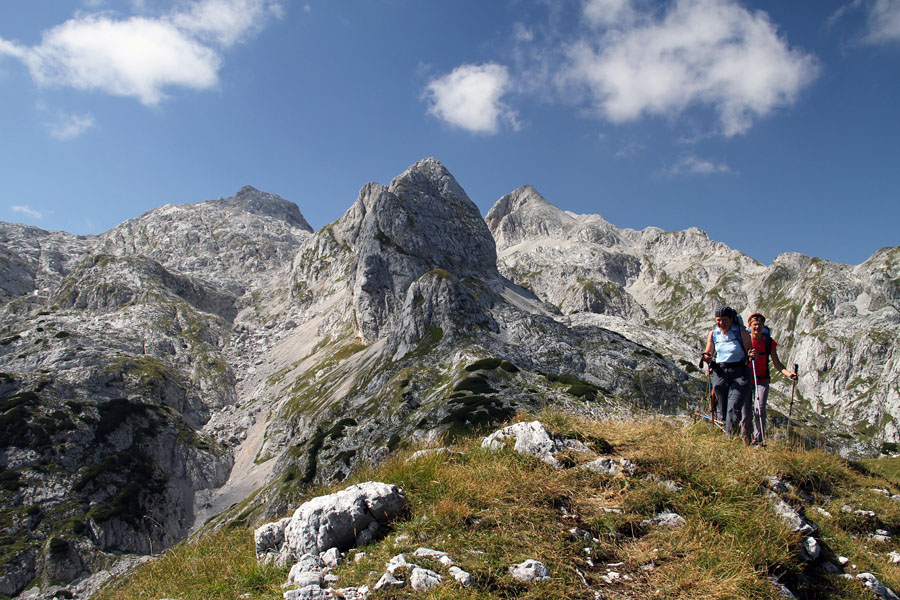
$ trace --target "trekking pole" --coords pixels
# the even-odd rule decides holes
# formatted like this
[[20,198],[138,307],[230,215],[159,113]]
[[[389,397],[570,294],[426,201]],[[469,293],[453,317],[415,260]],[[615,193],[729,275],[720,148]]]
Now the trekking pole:
[[[794,392],[796,385],[796,380],[792,380],[792,387],[791,398],[789,408],[788,436],[788,441],[791,442],[792,409],[794,398]],[[798,365],[794,363],[794,373],[799,375],[798,369]]]
[[[753,408],[754,422],[751,426],[751,439],[753,436],[753,430],[755,427],[755,420],[761,420],[761,414],[759,410],[758,397],[758,382],[757,378],[755,360],[751,362],[750,368],[751,368],[753,375],[754,388],[753,401]],[[764,429],[763,423],[760,423],[760,431],[763,436],[762,443],[765,444],[764,434],[762,433]]]
[[[707,390],[702,403],[701,404],[700,411],[699,415],[703,416],[702,415],[708,401],[710,383],[709,382],[709,377],[707,377]],[[704,364],[703,355],[701,355],[698,364],[698,369],[703,370]]]

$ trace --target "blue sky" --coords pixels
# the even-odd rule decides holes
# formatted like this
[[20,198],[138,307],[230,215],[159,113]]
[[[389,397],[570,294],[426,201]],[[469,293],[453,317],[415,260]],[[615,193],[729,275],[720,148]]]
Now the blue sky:
[[295,202],[315,229],[341,217],[366,181],[385,183],[422,157],[435,156],[448,167],[483,213],[514,188],[530,183],[553,204],[576,213],[598,213],[618,227],[680,229],[694,226],[766,263],[785,250],[857,265],[881,247],[900,245],[900,0],[676,0],[514,0],[437,2],[417,0],[178,0],[85,0],[78,2],[3,0],[0,13],[0,219],[82,234],[96,234],[160,205],[226,197],[248,184]]

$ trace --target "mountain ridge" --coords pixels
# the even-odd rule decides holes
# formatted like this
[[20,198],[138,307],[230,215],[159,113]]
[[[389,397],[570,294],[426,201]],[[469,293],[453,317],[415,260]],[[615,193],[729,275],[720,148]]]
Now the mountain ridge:
[[[355,466],[378,463],[402,442],[429,440],[503,423],[516,413],[551,405],[594,417],[629,414],[637,408],[684,415],[693,411],[705,383],[695,372],[697,333],[707,326],[713,304],[735,298],[737,307],[763,296],[795,321],[779,338],[788,348],[822,310],[892,326],[897,301],[896,248],[878,252],[867,266],[841,268],[820,260],[787,256],[768,268],[693,229],[681,232],[619,230],[600,217],[565,214],[527,185],[502,198],[484,219],[450,172],[437,159],[423,159],[385,185],[367,183],[341,219],[313,233],[295,204],[247,186],[229,199],[160,207],[97,236],[70,236],[0,223],[1,286],[0,339],[3,426],[18,433],[0,452],[5,481],[0,504],[5,531],[23,542],[3,547],[0,593],[15,595],[30,583],[75,582],[94,577],[116,552],[139,554],[165,547],[210,521],[278,516],[307,486],[345,478]],[[825,398],[839,421],[873,416],[839,396]],[[856,272],[877,282],[868,304],[843,277]],[[847,377],[875,372],[846,361],[836,348],[831,367]],[[892,373],[891,340],[869,361]],[[36,518],[22,519],[13,508],[28,498]],[[54,538],[70,551],[50,561],[47,548]],[[811,281],[814,268],[827,274],[833,289]],[[813,420],[819,407],[806,400],[796,407]],[[766,277],[758,284],[732,271],[743,268]],[[684,254],[699,249],[706,263],[699,266]],[[811,289],[822,291],[808,302],[796,300]],[[851,315],[849,298],[864,308]],[[886,422],[881,436],[898,435]],[[697,302],[686,290],[703,290]],[[852,451],[871,451],[862,441]],[[138,518],[149,513],[157,526]],[[796,343],[801,352],[821,352]],[[818,387],[801,387],[811,397]]]

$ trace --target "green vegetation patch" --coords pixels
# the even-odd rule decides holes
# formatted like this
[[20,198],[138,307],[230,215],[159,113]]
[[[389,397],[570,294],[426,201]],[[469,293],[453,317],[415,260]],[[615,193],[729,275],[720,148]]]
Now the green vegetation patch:
[[252,529],[239,527],[223,529],[201,537],[193,543],[183,542],[166,552],[156,560],[145,563],[134,570],[128,577],[115,579],[96,595],[97,600],[141,600],[161,598],[179,598],[183,600],[233,600],[238,597],[247,600],[273,600],[282,597],[281,584],[287,580],[288,568],[280,568],[270,565],[260,566],[256,561]]
[[456,384],[453,389],[456,392],[471,392],[475,394],[492,394],[497,392],[490,385],[486,378],[483,375],[477,374],[468,377]]
[[0,339],[0,346],[5,346],[10,344],[21,339],[20,335],[15,334],[10,336]]
[[502,364],[503,360],[498,358],[483,358],[465,367],[465,371],[472,372],[482,370],[493,370],[497,368]]
[[101,523],[115,517],[134,516],[140,513],[141,509],[140,499],[141,489],[141,485],[135,481],[130,481],[122,488],[117,493],[110,501],[97,505],[90,509],[86,516]]
[[355,426],[357,425],[357,420],[347,417],[339,420],[327,433],[328,438],[331,440],[337,440],[344,436],[344,428]]
[[0,472],[0,489],[12,492],[17,491],[22,485],[21,475],[18,471],[8,470],[5,469]]
[[569,375],[556,375],[544,374],[544,377],[550,382],[564,384],[569,386],[566,391],[569,395],[591,401],[596,400],[598,394],[605,395],[609,395],[609,392],[603,388]]
[[146,415],[151,408],[144,404],[133,402],[126,398],[115,398],[98,405],[99,421],[95,433],[98,441],[105,441],[108,436],[115,431],[131,417],[142,416]]
[[506,360],[498,358],[483,358],[465,367],[465,371],[472,372],[483,370],[488,371],[500,368],[505,371],[511,373],[515,373],[520,370],[512,363]]
[[515,408],[506,405],[500,400],[496,398],[478,395],[453,398],[449,399],[450,411],[447,416],[442,419],[441,423],[450,425],[448,434],[451,438],[463,435],[470,435],[476,431],[482,431],[510,419],[515,413]]
[[[36,391],[26,391],[0,399],[0,437],[5,445],[32,449],[41,453],[53,446],[55,436],[75,428],[75,424],[69,413],[61,409],[52,410],[47,414]],[[43,388],[40,383],[37,388]]]

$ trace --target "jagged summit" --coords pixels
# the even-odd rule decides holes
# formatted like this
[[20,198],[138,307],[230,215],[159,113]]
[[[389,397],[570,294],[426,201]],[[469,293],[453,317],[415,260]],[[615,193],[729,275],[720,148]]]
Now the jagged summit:
[[577,215],[560,209],[546,200],[541,194],[530,185],[525,185],[500,198],[484,218],[497,242],[498,250],[502,251],[527,239],[552,238],[574,242],[589,242],[608,247],[620,245],[624,242],[620,231],[598,215]]
[[486,221],[491,228],[505,217],[515,212],[523,210],[527,210],[527,207],[534,207],[534,210],[548,210],[551,212],[562,212],[548,201],[531,185],[523,185],[512,192],[501,197],[489,211],[485,218]]
[[298,206],[294,203],[284,199],[277,195],[264,192],[248,185],[243,187],[233,196],[225,199],[221,199],[213,202],[226,206],[240,208],[254,214],[280,219],[291,225],[312,233],[314,231],[303,216]]
[[272,272],[289,263],[297,247],[313,232],[296,205],[277,196],[246,186],[231,198],[176,205],[167,204],[121,224],[101,235],[96,250],[115,256],[144,255],[159,262],[167,268],[191,275],[238,296],[246,289],[255,285],[254,280],[267,278],[255,276]]
[[478,209],[471,201],[463,189],[445,166],[438,160],[434,158],[426,158],[411,166],[405,171],[393,179],[388,188],[391,192],[399,195],[403,194],[410,200],[415,198],[411,193],[430,198],[439,198],[446,202],[454,205],[460,210],[470,213],[474,210],[477,214]]
[[[427,273],[439,273],[457,281],[467,278],[489,281],[499,278],[494,240],[478,209],[448,170],[436,159],[426,158],[395,177],[388,187],[373,182],[363,186],[356,201],[339,221],[317,234],[299,254],[303,256],[334,255],[344,244],[350,252],[347,267],[352,298],[350,310],[354,316],[354,328],[363,340],[371,341],[384,336],[387,331],[397,331],[403,326],[393,321],[399,314],[401,308],[417,294],[421,298],[429,295],[417,286]],[[302,289],[314,288],[323,280],[320,264],[300,261],[293,282],[302,282]],[[448,316],[456,305],[448,300],[445,311]]]
[[526,237],[533,236],[542,237],[562,232],[575,223],[575,219],[547,201],[539,192],[530,185],[525,185],[499,199],[486,215],[485,220],[496,240],[498,247],[503,248],[516,244]]
[[478,209],[448,170],[437,159],[427,158],[415,164],[394,179],[388,187],[372,182],[363,187],[357,200],[335,227],[339,235],[362,254],[360,263],[366,263],[365,255],[379,255],[382,262],[398,259],[419,263],[415,270],[444,269],[458,276],[496,274],[496,253],[493,239]]

